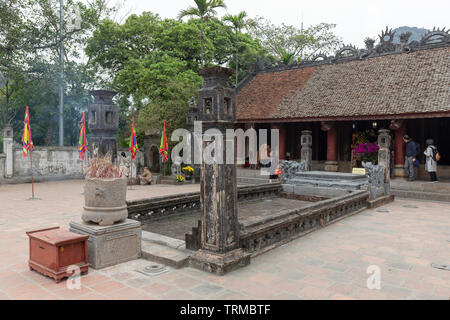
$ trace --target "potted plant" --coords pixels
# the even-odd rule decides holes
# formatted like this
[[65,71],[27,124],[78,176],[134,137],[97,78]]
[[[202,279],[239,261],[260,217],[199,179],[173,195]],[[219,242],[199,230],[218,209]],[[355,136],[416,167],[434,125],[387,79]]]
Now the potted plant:
[[192,167],[188,166],[184,167],[183,166],[182,170],[185,175],[186,180],[189,181],[192,179],[192,176],[194,172],[194,169]]
[[353,151],[354,158],[362,164],[363,163],[371,162],[372,164],[376,164],[379,147],[376,143],[368,142],[364,143],[359,143],[356,147]]
[[185,178],[183,175],[179,174],[176,175],[176,180],[178,184],[182,184],[184,182]]
[[127,180],[124,176],[119,166],[112,163],[110,154],[103,157],[96,157],[92,159],[86,169],[86,173],[84,190],[85,204],[81,219],[85,222],[92,222],[104,226],[109,226],[127,219],[128,215],[126,202]]

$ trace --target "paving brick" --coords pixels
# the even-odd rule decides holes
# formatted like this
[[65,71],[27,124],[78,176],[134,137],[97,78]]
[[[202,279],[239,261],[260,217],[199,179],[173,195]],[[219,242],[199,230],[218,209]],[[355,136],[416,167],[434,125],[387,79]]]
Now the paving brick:
[[[134,271],[149,264],[147,260],[139,259],[101,270],[90,269],[88,275],[81,278],[82,291],[67,290],[65,281],[57,284],[51,279],[28,270],[28,240],[24,230],[42,226],[59,225],[66,229],[71,220],[79,219],[83,199],[80,194],[82,181],[39,183],[38,188],[43,200],[32,204],[24,200],[21,195],[29,189],[29,185],[0,186],[0,203],[6,204],[0,214],[0,240],[6,240],[5,245],[0,248],[0,299],[180,299],[225,299],[229,300],[274,299],[437,299],[449,300],[450,296],[450,272],[433,268],[428,263],[449,261],[450,253],[441,245],[449,240],[450,220],[450,205],[430,202],[425,206],[420,201],[408,200],[398,200],[386,206],[390,214],[357,215],[298,239],[255,258],[249,266],[223,276],[216,276],[193,268],[169,269],[168,273],[153,277],[148,277]],[[382,291],[367,289],[366,281],[369,276],[365,271],[370,264],[380,265]],[[153,186],[151,190],[153,195],[162,195],[175,192],[184,192],[185,188]],[[131,197],[145,197],[151,189],[144,188],[135,193],[131,193]],[[420,210],[410,210],[402,207],[406,204],[416,204]]]

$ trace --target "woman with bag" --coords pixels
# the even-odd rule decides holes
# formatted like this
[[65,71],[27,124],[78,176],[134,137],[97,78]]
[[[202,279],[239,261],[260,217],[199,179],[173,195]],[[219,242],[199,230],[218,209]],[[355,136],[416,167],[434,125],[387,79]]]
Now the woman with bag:
[[437,150],[432,139],[427,139],[426,141],[427,147],[424,153],[426,157],[426,163],[425,168],[427,172],[428,172],[430,176],[430,180],[433,182],[437,182],[437,174],[436,176],[437,168],[437,163],[435,154],[437,153]]

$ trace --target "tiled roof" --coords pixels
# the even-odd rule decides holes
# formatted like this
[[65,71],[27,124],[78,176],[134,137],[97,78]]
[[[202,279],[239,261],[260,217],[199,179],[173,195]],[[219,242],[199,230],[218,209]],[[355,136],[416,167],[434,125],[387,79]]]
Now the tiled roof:
[[308,120],[358,118],[387,115],[401,116],[419,113],[450,113],[450,47],[445,47],[416,51],[408,53],[382,55],[366,59],[314,66],[276,72],[264,72],[256,74],[237,94],[237,121],[288,119]]

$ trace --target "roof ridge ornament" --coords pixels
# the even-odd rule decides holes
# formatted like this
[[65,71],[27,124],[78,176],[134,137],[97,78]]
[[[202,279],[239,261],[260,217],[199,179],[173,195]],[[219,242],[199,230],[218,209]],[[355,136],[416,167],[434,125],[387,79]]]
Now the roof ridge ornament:
[[450,46],[450,29],[442,28],[442,29],[434,27],[433,30],[424,35],[420,41],[415,41],[408,42],[412,34],[408,32],[400,34],[400,44],[394,43],[394,37],[397,32],[386,26],[379,36],[379,43],[375,46],[375,40],[369,37],[364,38],[366,49],[357,49],[353,44],[345,45],[338,50],[335,56],[331,55],[327,56],[324,52],[320,52],[307,60],[297,61],[288,65],[282,64],[273,65],[262,57],[258,57],[257,62],[249,69],[249,76],[252,77],[261,72],[276,72],[312,66],[335,63],[342,61],[362,60],[368,58],[389,54],[402,53],[407,53],[418,50],[446,46]]
[[446,31],[445,29],[447,29],[445,27],[441,29],[434,27],[433,26],[433,30],[424,35],[421,40],[420,43],[421,46],[426,46],[431,44],[446,43],[450,42],[450,35],[449,31],[450,29]]

